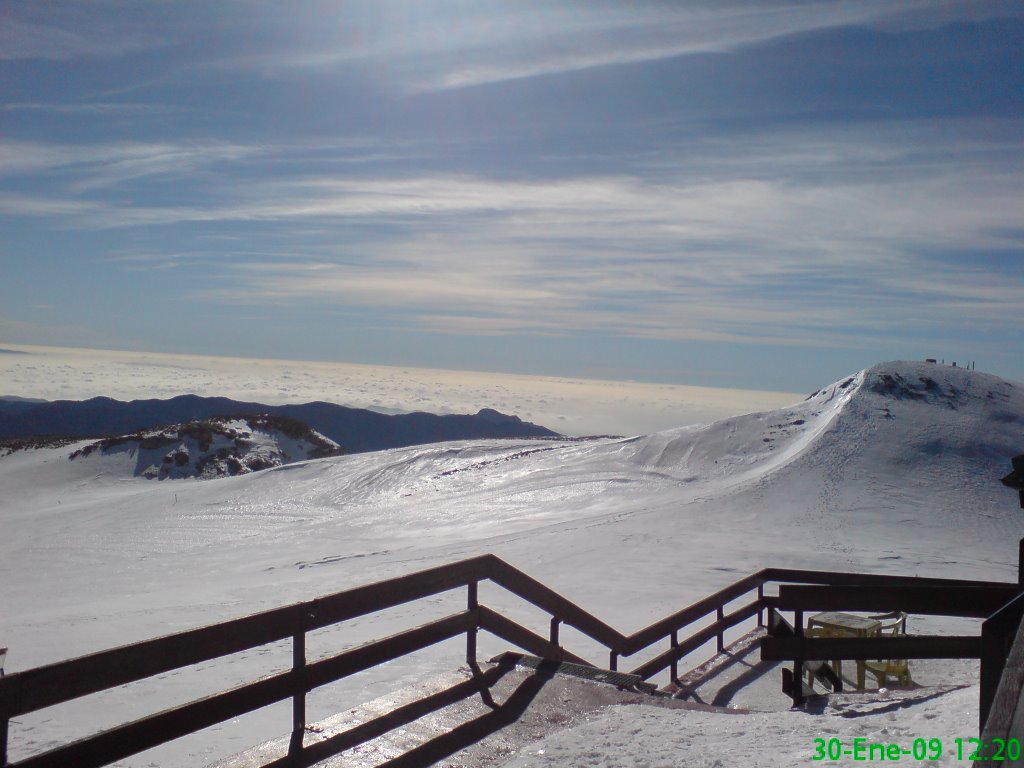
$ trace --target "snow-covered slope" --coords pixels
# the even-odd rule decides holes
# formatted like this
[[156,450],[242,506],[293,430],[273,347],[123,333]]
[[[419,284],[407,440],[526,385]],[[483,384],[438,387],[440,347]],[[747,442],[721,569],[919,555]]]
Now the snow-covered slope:
[[863,384],[866,374],[862,372],[818,391],[801,404],[785,410],[751,414],[724,420],[711,425],[701,425],[668,431],[638,439],[639,449],[635,460],[642,466],[656,467],[669,471],[682,471],[690,478],[703,481],[720,480],[732,485],[763,477],[791,461],[812,446],[843,412]]
[[[628,633],[762,566],[774,565],[1013,580],[1024,521],[1015,496],[998,484],[1011,456],[1024,450],[1024,386],[974,371],[922,363],[894,362],[842,379],[789,408],[624,440],[490,440],[439,444],[303,462],[210,483],[153,483],[110,470],[103,462],[67,461],[67,449],[27,451],[0,458],[0,613],[9,671],[230,617],[484,552],[496,553]],[[460,651],[442,646],[325,692],[314,718],[451,665]],[[163,765],[203,763],[233,738],[238,748],[287,729],[288,713],[270,708],[232,737],[228,725],[215,730],[211,747],[175,746],[156,762]],[[346,645],[411,626],[436,606],[413,605],[348,625],[331,637]],[[546,625],[510,596],[498,592],[485,600],[543,633]],[[221,680],[250,679],[269,671],[255,652],[235,661]],[[195,693],[184,674],[164,676],[158,699],[182,700]],[[132,715],[133,700],[123,695],[103,700],[110,721]],[[46,739],[67,737],[66,727],[50,723]],[[42,727],[28,723],[34,738],[42,738]]]

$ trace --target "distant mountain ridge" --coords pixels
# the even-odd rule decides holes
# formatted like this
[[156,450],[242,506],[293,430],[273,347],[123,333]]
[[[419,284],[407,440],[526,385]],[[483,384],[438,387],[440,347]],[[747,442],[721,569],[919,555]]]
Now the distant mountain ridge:
[[57,401],[40,403],[0,400],[0,439],[39,437],[112,437],[149,429],[214,417],[256,413],[280,415],[301,421],[344,448],[348,454],[453,440],[498,438],[557,437],[557,432],[490,409],[484,409],[473,415],[439,415],[420,412],[390,415],[318,401],[304,404],[272,405],[223,398],[183,395],[165,400],[153,399],[125,402],[103,397],[80,401]]

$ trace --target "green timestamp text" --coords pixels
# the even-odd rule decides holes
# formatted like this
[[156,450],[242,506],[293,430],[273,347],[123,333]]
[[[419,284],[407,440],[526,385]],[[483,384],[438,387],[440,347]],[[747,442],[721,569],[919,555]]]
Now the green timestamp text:
[[[847,742],[837,737],[814,739],[813,761],[837,761],[845,758],[860,761],[895,762],[905,759],[920,760],[937,760],[946,753],[946,742],[938,738],[915,738],[908,744],[875,742],[863,737],[855,737]],[[958,737],[950,740],[951,747],[948,754],[953,755],[959,760],[998,762],[1018,760],[1022,754],[1020,740],[1015,738],[984,741],[975,737],[964,738]]]

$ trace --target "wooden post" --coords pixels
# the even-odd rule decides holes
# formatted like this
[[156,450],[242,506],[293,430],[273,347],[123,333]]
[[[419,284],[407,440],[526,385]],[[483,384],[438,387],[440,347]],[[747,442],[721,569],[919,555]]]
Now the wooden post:
[[759,606],[758,617],[758,627],[764,627],[764,585],[759,585],[757,590]]
[[609,669],[612,671],[617,671],[618,652],[611,650],[609,660]]
[[561,620],[557,617],[552,616],[550,623],[550,642],[555,646],[559,646],[559,627]]
[[[720,628],[717,635],[717,652],[722,653],[724,649],[724,630]],[[717,621],[722,621],[724,618],[724,610],[723,606],[718,606],[716,615],[717,617]]]
[[1005,663],[1005,639],[998,629],[985,622],[982,626],[982,647],[980,663],[979,710],[979,734],[983,731],[1000,681]]
[[289,755],[296,755],[302,751],[306,724],[306,708],[305,704],[306,686],[304,671],[306,663],[306,638],[305,634],[306,624],[306,610],[300,605],[296,619],[296,626],[293,636],[293,672],[295,689],[293,695],[293,724],[289,747]]
[[[1018,575],[1018,588],[1022,591],[1024,591],[1024,538],[1022,538],[1019,543]],[[1022,491],[1022,502],[1024,502],[1024,491]]]
[[671,664],[671,683],[678,683],[678,630],[674,630],[671,635],[671,647],[676,653]]
[[[803,682],[804,662],[804,658],[798,658],[794,660],[793,675],[793,698],[794,706],[802,706],[805,700],[803,693]],[[796,636],[802,638],[804,637],[803,618],[803,610],[794,610],[794,629]]]
[[477,619],[472,627],[467,630],[467,643],[466,660],[469,665],[474,668],[477,661],[477,634],[479,623],[478,582],[474,581],[468,584],[467,606],[467,610],[477,612]]
[[803,693],[804,677],[804,659],[794,659],[793,676],[793,702],[794,706],[802,706],[805,701]]

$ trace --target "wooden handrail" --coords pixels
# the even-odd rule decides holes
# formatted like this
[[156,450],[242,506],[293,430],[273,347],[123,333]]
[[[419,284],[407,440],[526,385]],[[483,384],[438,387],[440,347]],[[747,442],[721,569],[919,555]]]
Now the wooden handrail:
[[884,586],[868,585],[860,586],[838,585],[781,585],[779,591],[778,607],[787,610],[846,611],[888,611],[899,610],[912,614],[954,615],[979,618],[987,618],[1018,594],[1016,586],[985,587],[971,586]]
[[[879,587],[922,591],[939,587],[962,595],[983,594],[985,606],[1017,592],[1017,584],[768,568],[746,577],[630,635],[624,635],[553,590],[495,556],[488,554],[225,622],[125,646],[0,677],[0,764],[18,768],[46,768],[60,765],[101,766],[213,724],[290,697],[294,699],[294,734],[300,749],[305,716],[304,697],[312,689],[461,634],[467,634],[467,656],[475,660],[476,631],[485,630],[545,658],[590,664],[562,647],[558,639],[558,625],[568,624],[610,651],[612,668],[619,656],[630,656],[668,638],[670,647],[632,672],[645,680],[671,666],[674,675],[677,661],[716,637],[721,650],[724,631],[760,614],[765,608],[802,600],[801,605],[827,599],[828,587],[874,605]],[[285,639],[293,639],[293,669],[138,720],[12,764],[6,763],[7,724],[10,718],[134,681]],[[468,591],[467,610],[309,664],[305,660],[305,633],[464,586]],[[477,584],[487,580],[551,615],[551,636],[546,639],[477,602]],[[974,654],[979,639],[949,638],[941,651]],[[951,615],[976,615],[978,608],[965,599],[958,608],[932,606]],[[712,614],[716,620],[679,641],[678,631]],[[757,598],[726,615],[724,606],[756,589]],[[765,583],[780,583],[780,598],[764,594]],[[799,645],[803,652],[821,652],[821,645]]]
[[0,713],[8,717],[13,717],[158,674],[291,637],[300,606],[289,607],[142,642],[131,644],[65,661],[10,674],[0,679]]
[[901,635],[874,637],[766,637],[761,640],[762,660],[787,660],[798,658],[805,660],[848,660],[885,659],[979,659],[982,654],[981,638],[977,636],[928,636]]
[[785,569],[770,567],[756,573],[767,582],[815,584],[833,585],[837,586],[846,585],[881,586],[885,585],[971,587],[1017,587],[1016,582],[991,582],[975,580],[952,579],[933,577],[906,576],[849,572],[839,572],[793,569]]
[[566,661],[588,666],[595,666],[592,663],[569,652],[539,635],[534,633],[515,622],[488,608],[481,606],[480,611],[480,627],[505,640],[517,646],[538,656],[558,661]]
[[627,646],[628,639],[619,632],[538,581],[494,556],[488,577],[492,582],[539,608],[560,619],[562,623],[570,625],[607,648],[619,651]]
[[761,586],[764,582],[758,573],[738,581],[699,601],[641,630],[626,638],[625,647],[619,652],[623,655],[631,655],[665,638],[673,632],[696,621],[746,593]]
[[320,628],[352,619],[366,614],[385,609],[455,589],[488,578],[499,559],[491,555],[484,555],[394,578],[322,597],[305,604],[311,614],[308,630]]
[[711,640],[721,636],[725,629],[735,626],[745,620],[758,614],[762,607],[760,601],[755,601],[745,606],[700,630],[686,640],[675,645],[659,656],[631,671],[631,673],[647,680]]
[[293,673],[289,671],[280,673],[118,726],[8,765],[14,768],[97,768],[175,739],[290,697],[295,684]]
[[301,676],[294,671],[283,672],[149,716],[116,727],[16,763],[17,768],[64,768],[71,765],[81,768],[100,766],[263,707],[292,697],[297,689],[305,692],[464,633],[475,624],[475,617],[466,611],[316,662],[305,667]]
[[204,627],[132,644],[0,677],[0,711],[10,718],[87,695],[177,669],[293,637],[297,627],[309,631],[463,586],[487,576],[493,556],[485,555],[299,603]]

